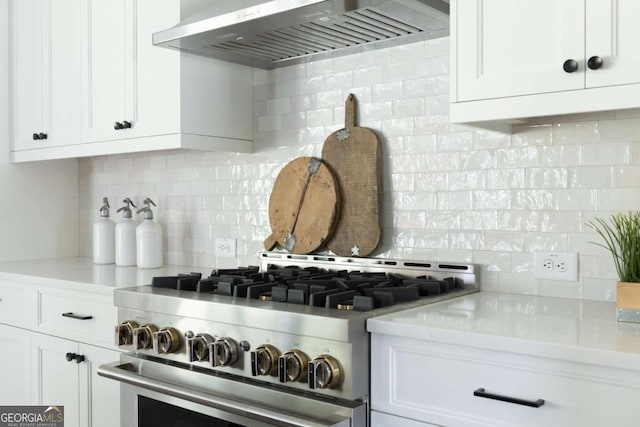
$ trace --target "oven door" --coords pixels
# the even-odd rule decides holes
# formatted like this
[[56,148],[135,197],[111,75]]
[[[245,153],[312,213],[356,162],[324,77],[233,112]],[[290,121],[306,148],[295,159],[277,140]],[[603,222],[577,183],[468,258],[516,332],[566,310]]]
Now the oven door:
[[121,355],[121,361],[103,365],[98,368],[98,374],[121,382],[121,427],[259,427],[263,426],[354,427],[366,427],[368,409],[366,403],[346,401],[294,394],[270,385],[246,379],[235,380],[210,370],[194,370],[171,364],[160,363],[152,359],[130,355]]

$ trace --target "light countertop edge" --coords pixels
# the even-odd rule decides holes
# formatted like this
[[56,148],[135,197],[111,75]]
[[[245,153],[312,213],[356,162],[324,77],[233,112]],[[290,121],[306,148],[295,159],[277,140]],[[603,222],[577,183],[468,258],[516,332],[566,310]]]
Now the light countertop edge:
[[207,275],[211,274],[211,269],[207,268],[188,266],[165,266],[154,269],[139,269],[135,267],[118,267],[113,264],[107,265],[95,265],[90,258],[56,258],[50,259],[4,262],[0,263],[0,281],[30,285],[53,286],[60,288],[74,290],[83,290],[98,293],[112,293],[114,289],[144,285],[149,285],[153,276],[175,275],[179,273],[199,272]]
[[640,324],[616,322],[616,303],[485,292],[470,295],[369,319],[367,326],[368,331],[374,334],[384,334],[418,340],[423,340],[540,357],[640,371]]

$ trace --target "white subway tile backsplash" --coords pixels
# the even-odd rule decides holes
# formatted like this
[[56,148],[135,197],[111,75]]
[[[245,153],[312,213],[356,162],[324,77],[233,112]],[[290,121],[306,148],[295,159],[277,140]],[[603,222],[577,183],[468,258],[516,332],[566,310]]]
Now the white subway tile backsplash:
[[524,232],[500,231],[485,231],[485,249],[493,251],[506,251],[519,252],[523,251],[524,245]]
[[582,293],[581,298],[587,300],[591,300],[615,302],[617,294],[616,283],[615,281],[609,280],[586,278],[582,278]]
[[[423,260],[474,262],[482,265],[482,288],[488,290],[614,301],[616,276],[609,253],[595,244],[601,238],[584,224],[596,216],[605,218],[619,210],[640,209],[640,110],[539,118],[515,127],[512,135],[449,123],[448,38],[321,60],[275,70],[254,70],[254,154],[170,151],[83,159],[79,160],[80,244],[82,254],[90,257],[92,224],[98,202],[105,194],[115,202],[131,196],[137,204],[150,195],[159,205],[155,214],[165,231],[165,260],[170,263],[213,267],[255,264],[264,239],[270,234],[268,200],[275,178],[286,163],[298,156],[321,156],[322,144],[331,132],[343,127],[345,98],[352,92],[358,101],[357,124],[371,128],[380,138],[383,164],[382,243],[376,256]],[[533,278],[533,252],[540,250],[574,251],[580,254],[580,279],[577,283],[544,281]],[[216,259],[213,247],[215,237],[237,238],[237,259]]]
[[473,190],[484,189],[486,185],[486,171],[469,171],[467,172],[450,172],[448,182],[449,184],[448,189],[453,191],[462,190]]
[[499,278],[499,291],[502,292],[532,295],[538,295],[539,287],[539,281],[535,279],[528,273],[500,273]]
[[580,144],[591,143],[596,143],[600,141],[600,135],[599,122],[593,121],[579,122],[571,122],[557,123],[553,126],[552,135],[554,145]]
[[583,145],[583,165],[616,165],[629,163],[630,155],[630,147],[628,143],[599,143],[601,144]]
[[487,189],[512,189],[525,187],[525,173],[526,169],[521,168],[519,169],[506,169],[498,170],[494,169],[486,171],[487,177]]
[[539,155],[539,166],[547,167],[560,166],[572,166],[581,164],[583,157],[582,146],[578,145],[563,145],[559,146],[544,146],[540,148]]
[[553,205],[553,193],[548,190],[513,190],[511,194],[511,209],[518,210],[524,210],[531,211],[552,209]]
[[353,71],[353,79],[354,87],[370,86],[375,84],[382,83],[383,79],[383,74],[382,67],[378,66],[368,67],[369,68],[358,69]]
[[448,183],[448,174],[443,172],[441,173],[436,172],[432,173],[419,173],[415,174],[415,191],[437,191],[446,190]]
[[458,232],[454,231],[449,233],[450,248],[454,249],[463,250],[479,250],[484,249],[484,233],[480,232],[476,232],[464,231]]
[[461,210],[463,211],[470,210],[472,205],[472,191],[451,191],[447,192],[437,192],[437,209],[441,211],[452,210]]
[[477,250],[473,254],[473,262],[483,265],[483,279],[482,281],[484,285],[484,278],[485,272],[510,272],[512,269],[512,252],[502,252]]
[[613,186],[614,178],[614,166],[584,166],[586,167],[572,168],[569,169],[568,183],[570,188],[609,188]]
[[495,230],[497,227],[497,211],[476,211],[470,210],[461,212],[460,224],[462,230]]
[[509,191],[501,190],[490,190],[486,191],[473,191],[473,209],[510,209],[511,203],[511,196]]
[[566,252],[568,249],[567,245],[568,239],[567,234],[561,233],[527,233],[525,237],[524,248],[525,252],[533,253],[543,251],[553,251]]
[[513,135],[511,135],[513,146],[517,147],[522,146],[550,145],[552,141],[552,126],[548,124],[543,125],[536,125],[532,126],[516,125],[513,128]]
[[573,210],[577,211],[592,210],[596,210],[598,203],[598,191],[593,189],[579,189],[581,190],[572,189],[570,190],[554,190],[554,208],[560,210]]
[[334,90],[349,89],[354,86],[353,83],[353,74],[351,70],[347,71],[335,72],[326,76],[326,86],[327,90]]
[[503,168],[524,167],[534,167],[538,165],[538,150],[534,147],[522,147],[520,148],[516,148],[500,149],[496,150],[497,160],[497,167],[501,169]]
[[635,119],[613,120],[606,120],[599,123],[600,139],[605,142],[616,141],[622,141],[626,142],[631,141],[640,141],[640,118],[633,118]]
[[382,121],[382,130],[384,135],[388,137],[406,136],[410,136],[414,134],[414,119],[410,117],[408,118],[394,119]]
[[582,292],[582,284],[578,282],[574,282],[541,280],[538,287],[538,295],[543,296],[563,298],[567,298],[580,299]]
[[640,210],[640,189],[635,188],[633,189],[603,189],[597,190],[598,206],[609,210],[626,211],[636,211]]
[[425,113],[425,103],[423,98],[408,98],[410,99],[397,100],[392,102],[392,115],[395,117],[408,117],[423,116]]
[[383,81],[387,82],[400,81],[404,80],[413,79],[415,75],[414,67],[414,63],[412,60],[411,62],[399,63],[393,63],[386,65],[382,66],[383,76]]

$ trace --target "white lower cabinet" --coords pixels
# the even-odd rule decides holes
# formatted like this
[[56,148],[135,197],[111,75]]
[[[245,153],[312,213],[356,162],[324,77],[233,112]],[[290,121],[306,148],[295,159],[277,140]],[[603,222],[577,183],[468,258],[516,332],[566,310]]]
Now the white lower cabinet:
[[483,349],[462,345],[456,345],[377,334],[372,334],[372,395],[373,425],[414,425],[397,417],[445,426],[495,426],[607,426],[628,427],[637,426],[640,419],[640,373],[621,369]]
[[370,426],[373,427],[429,427],[435,425],[413,420],[398,416],[372,411],[371,414],[371,421]]
[[32,333],[33,378],[32,382],[33,396],[32,400],[34,404],[47,405],[64,405],[65,427],[113,427],[113,420],[119,420],[119,384],[97,376],[96,369],[100,364],[114,361],[119,358],[119,352],[38,333]]
[[2,385],[0,388],[0,404],[5,405],[24,405],[31,403],[31,364],[25,361],[26,355],[29,355],[31,350],[31,332],[23,329],[0,324],[0,347],[3,349],[0,352],[0,377]]

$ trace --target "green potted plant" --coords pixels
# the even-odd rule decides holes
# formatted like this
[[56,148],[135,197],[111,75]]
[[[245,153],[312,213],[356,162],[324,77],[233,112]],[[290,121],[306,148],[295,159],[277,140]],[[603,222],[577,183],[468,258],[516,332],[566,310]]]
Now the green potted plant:
[[627,213],[616,213],[608,220],[597,218],[587,223],[589,227],[596,231],[604,241],[604,243],[591,242],[608,250],[612,255],[619,279],[617,286],[617,296],[618,320],[640,323],[640,308],[640,212],[629,212]]

